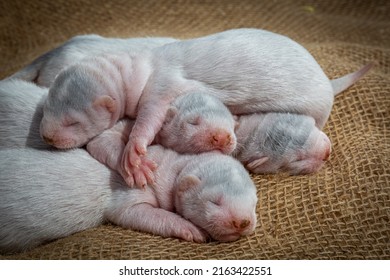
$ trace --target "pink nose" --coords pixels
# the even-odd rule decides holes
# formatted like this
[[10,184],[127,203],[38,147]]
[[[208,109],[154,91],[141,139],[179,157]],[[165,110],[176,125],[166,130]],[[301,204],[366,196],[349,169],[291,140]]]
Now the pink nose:
[[243,220],[233,220],[232,222],[232,226],[238,231],[242,231],[249,227],[250,223],[251,224],[249,220],[245,219],[241,219]]
[[215,132],[217,133],[213,133],[210,138],[210,141],[212,145],[218,148],[222,148],[231,144],[232,140],[230,133],[224,132]]

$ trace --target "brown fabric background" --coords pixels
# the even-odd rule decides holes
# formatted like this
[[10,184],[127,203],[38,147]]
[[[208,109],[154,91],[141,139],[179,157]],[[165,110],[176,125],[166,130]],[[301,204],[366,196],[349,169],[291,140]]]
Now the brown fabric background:
[[188,38],[240,27],[251,27],[262,28],[284,34],[301,43],[314,55],[329,77],[333,78],[357,69],[369,61],[376,61],[377,65],[367,76],[337,98],[332,113],[325,130],[333,143],[333,151],[330,159],[322,170],[314,175],[290,177],[283,175],[254,176],[258,191],[258,224],[255,234],[232,243],[193,244],[174,239],[168,239],[123,229],[112,225],[106,225],[70,236],[21,254],[0,257],[10,259],[365,259],[390,259],[390,74],[390,1],[344,0],[327,1],[323,0],[227,1],[206,0],[196,1],[159,1],[145,0],[141,1],[37,0],[0,0],[0,79],[5,77],[32,61],[36,57],[75,35],[91,33],[115,37],[156,36],[171,36],[181,38]]

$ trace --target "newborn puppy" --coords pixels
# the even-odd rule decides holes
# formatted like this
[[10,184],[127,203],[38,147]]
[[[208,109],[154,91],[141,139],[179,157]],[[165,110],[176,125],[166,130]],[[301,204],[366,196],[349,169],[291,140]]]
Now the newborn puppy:
[[49,145],[41,139],[39,132],[40,121],[41,121],[43,114],[43,104],[47,95],[48,89],[42,88],[30,82],[14,79],[9,80],[4,80],[0,81],[0,149],[6,148],[29,147],[39,149],[52,149],[53,147]]
[[10,79],[21,79],[33,82],[41,86],[50,87],[58,73],[63,69],[88,56],[93,55],[99,55],[114,51],[125,52],[130,55],[134,55],[138,53],[176,41],[176,39],[163,37],[145,38],[131,38],[127,39],[113,38],[107,38],[93,34],[88,35],[83,35],[75,36],[56,48],[36,58],[33,62],[11,76]]
[[174,237],[196,242],[205,242],[208,234],[217,241],[232,241],[253,232],[256,224],[255,208],[257,200],[255,187],[246,171],[239,162],[228,156],[217,153],[205,153],[201,155],[183,156],[159,146],[151,146],[148,150],[148,156],[159,164],[156,174],[156,187],[148,187],[144,190],[128,188],[120,176],[92,158],[87,152],[81,149],[57,152],[32,149],[0,149],[0,253],[13,253],[29,249],[49,241],[100,225],[106,220],[125,228],[147,232],[165,237]]
[[[222,241],[233,241],[241,236],[253,232],[256,221],[255,214],[255,207],[257,200],[256,189],[247,172],[239,162],[231,157],[217,152],[209,152],[196,155],[186,154],[179,154],[171,150],[167,150],[158,145],[152,145],[153,151],[148,153],[147,159],[157,163],[155,186],[152,188],[159,198],[161,192],[167,195],[166,185],[169,180],[181,181],[180,191],[175,193],[175,207],[176,211],[195,224],[206,230],[214,239]],[[115,170],[120,160],[129,136],[122,126],[127,126],[131,131],[132,121],[121,121],[113,129],[107,130],[87,144],[87,149],[93,157]],[[167,197],[161,197],[160,204],[164,209],[165,200],[169,198],[169,193]],[[160,152],[153,152],[158,148]],[[146,189],[151,188],[147,185]]]
[[[60,148],[69,148],[82,145],[106,129],[113,126],[119,118],[125,116],[137,118],[122,158],[122,167],[127,173],[126,182],[135,181],[136,185],[142,185],[142,181],[137,181],[135,177],[146,177],[149,183],[154,179],[146,176],[148,167],[141,164],[141,157],[146,154],[146,147],[151,143],[162,126],[170,104],[179,96],[189,92],[203,92],[217,97],[235,114],[248,114],[258,112],[288,112],[312,116],[318,128],[323,127],[331,111],[334,95],[351,85],[367,71],[370,65],[333,83],[326,76],[316,61],[303,47],[286,37],[270,32],[254,29],[235,29],[195,39],[170,43],[132,57],[123,54],[87,59],[61,72],[50,90],[49,97],[45,105],[44,116],[41,126],[41,134],[48,143]],[[59,133],[67,126],[69,133]],[[144,176],[138,175],[144,171]]]
[[328,158],[331,151],[331,143],[328,137],[316,127],[314,119],[308,116],[302,115],[282,113],[267,113],[265,114],[258,114],[244,115],[239,117],[236,131],[237,141],[237,147],[233,154],[237,159],[245,165],[247,169],[256,174],[263,173],[276,173],[282,171],[295,175],[317,172]]

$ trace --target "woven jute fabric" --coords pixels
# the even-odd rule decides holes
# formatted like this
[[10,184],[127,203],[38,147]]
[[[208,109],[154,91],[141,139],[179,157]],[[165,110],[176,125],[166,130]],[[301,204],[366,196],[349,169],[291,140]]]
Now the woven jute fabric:
[[187,1],[144,1],[34,0],[0,0],[0,79],[5,77],[31,62],[34,58],[58,45],[75,35],[93,33],[111,37],[164,36],[191,38],[234,28],[247,27],[261,28],[286,35],[302,44],[310,51],[331,79],[355,70],[372,60],[377,64],[362,80],[336,98],[330,118],[324,130],[333,143],[331,156],[319,173],[303,176],[288,176],[283,174],[251,176],[256,184],[259,201],[257,208],[258,224],[254,235],[229,243],[217,243],[195,244],[128,230],[109,224],[75,234],[21,254],[0,256],[4,259],[390,259],[390,24],[390,1],[342,0],[329,1],[323,0],[285,0],[265,1],[253,0],[221,1],[217,0]]

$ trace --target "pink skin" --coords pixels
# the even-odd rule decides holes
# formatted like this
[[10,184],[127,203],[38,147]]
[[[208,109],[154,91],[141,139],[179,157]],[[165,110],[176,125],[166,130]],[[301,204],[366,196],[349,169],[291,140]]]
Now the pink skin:
[[[86,147],[89,153],[96,159],[102,163],[106,165],[112,169],[118,171],[122,177],[132,179],[132,177],[126,177],[127,173],[121,168],[121,156],[123,151],[128,140],[128,136],[134,124],[134,121],[127,119],[123,119],[110,129],[106,130],[98,136],[94,138],[88,142]],[[148,167],[143,171],[151,178],[153,178],[153,184],[154,182],[154,176],[153,171],[155,171],[157,167],[156,163],[146,158],[142,158],[144,165]],[[134,181],[126,181],[127,184],[131,186],[134,184]],[[144,189],[147,184],[146,182],[142,185]],[[145,180],[145,178],[135,178],[141,180]],[[148,172],[152,172],[152,174],[148,174]]]
[[[216,240],[226,242],[236,240],[253,232],[256,226],[256,215],[255,211],[257,201],[256,188],[242,165],[231,157],[216,153],[203,153],[199,155],[180,155],[173,151],[165,149],[157,145],[148,147],[148,154],[147,158],[157,163],[155,187],[145,186],[145,191],[133,189],[144,203],[138,203],[124,212],[120,215],[113,213],[111,220],[120,225],[124,225],[131,221],[135,229],[140,225],[151,227],[155,230],[159,228],[167,228],[167,225],[171,225],[169,233],[165,232],[165,236],[176,236],[189,241],[204,242],[207,235]],[[111,129],[102,133],[87,144],[87,149],[95,158],[113,168],[117,165],[125,146],[128,135],[128,131],[132,125],[132,121],[121,121]],[[173,209],[186,219],[171,219]],[[158,207],[167,210],[161,212]],[[158,235],[162,235],[161,230]]]
[[[0,219],[0,252],[14,252],[28,249],[39,245],[45,242],[64,237],[80,231],[99,226],[105,221],[109,221],[122,227],[166,237],[180,238],[190,242],[206,242],[208,237],[207,232],[173,211],[172,190],[174,178],[171,173],[166,176],[159,177],[161,186],[157,191],[150,187],[144,190],[128,188],[120,176],[95,160],[84,149],[75,149],[64,152],[57,152],[33,149],[1,149],[0,154],[0,166],[2,171],[0,175],[0,208],[1,212]],[[152,147],[150,153],[161,157],[160,150]],[[55,189],[52,182],[56,182]]]
[[[234,241],[243,236],[247,236],[254,232],[256,225],[256,216],[255,211],[257,200],[255,189],[247,183],[243,184],[242,179],[236,174],[228,178],[222,179],[218,171],[211,176],[216,176],[217,180],[208,178],[203,175],[208,171],[201,167],[197,171],[193,164],[184,168],[184,175],[180,174],[177,180],[180,182],[175,193],[175,207],[179,213],[192,222],[209,233],[212,238],[219,241],[227,242]],[[214,164],[205,167],[211,168],[212,174],[214,168],[222,168],[223,163],[216,164],[214,161]],[[188,175],[186,174],[189,169],[195,169],[195,172],[200,171],[199,175]],[[225,179],[233,180],[229,184]],[[228,171],[234,173],[233,169]]]
[[[51,87],[43,108],[43,116],[40,126],[41,137],[49,144],[61,149],[67,149],[83,146],[94,137],[114,125],[117,121],[125,116],[135,117],[138,101],[147,76],[148,68],[143,66],[141,61],[138,65],[137,59],[133,59],[125,53],[112,55],[102,55],[98,57],[89,57],[61,71]],[[141,167],[133,170],[134,177],[127,176],[122,172],[128,185],[134,185],[134,179],[138,182],[146,177],[148,183],[153,183],[153,172],[155,164],[145,158]],[[140,180],[137,174],[143,175]]]
[[[53,239],[60,238],[85,229],[97,226],[107,220],[127,228],[143,231],[166,237],[176,237],[192,242],[205,242],[209,236],[206,232],[174,212],[169,192],[160,194],[161,199],[157,200],[154,188],[149,188],[144,191],[137,189],[129,189],[118,174],[111,172],[104,166],[95,160],[83,149],[73,149],[66,152],[47,151],[51,148],[42,142],[37,131],[42,115],[42,103],[47,94],[47,90],[25,81],[15,79],[0,82],[1,101],[2,131],[4,135],[0,139],[1,154],[0,158],[1,174],[0,208],[2,208],[0,222],[3,226],[0,232],[0,252],[4,249],[10,250],[25,249]],[[100,147],[94,146],[99,150],[112,147],[106,151],[107,158],[119,161],[125,142],[121,140],[121,131],[107,143],[102,142]],[[173,185],[170,174],[165,178],[159,177],[159,183],[169,187]],[[51,189],[53,181],[57,181],[57,188]],[[115,149],[116,143],[120,143],[119,151]],[[128,131],[122,138],[127,141]],[[173,152],[172,160],[176,162],[176,156]],[[28,147],[35,149],[18,149]],[[159,157],[158,148],[155,154]],[[169,172],[176,172],[170,168]]]
[[[130,134],[121,162],[124,178],[129,185],[135,184],[141,186],[154,181],[152,169],[145,158],[146,151],[161,128],[171,103],[181,95],[193,92],[207,93],[219,99],[235,114],[247,114],[259,112],[289,112],[306,115],[313,118],[317,127],[322,128],[330,113],[335,91],[332,84],[314,59],[302,46],[283,36],[262,30],[248,29],[239,29],[224,32],[196,39],[168,44],[132,57],[128,55],[98,58],[91,62],[80,66],[82,70],[70,67],[59,74],[50,92],[48,99],[65,89],[65,96],[75,95],[78,111],[88,110],[87,121],[82,118],[76,119],[79,129],[66,133],[63,122],[72,124],[74,113],[70,110],[59,117],[57,105],[61,111],[67,102],[61,102],[61,93],[56,106],[46,106],[41,127],[42,137],[60,148],[66,148],[82,146],[105,129],[112,127],[121,117],[137,118],[133,129]],[[346,81],[342,78],[337,80],[336,89],[342,89],[354,82],[357,75]],[[67,88],[56,81],[69,78],[71,86]],[[224,143],[225,136],[218,133],[212,140]],[[57,119],[52,127],[50,123],[53,118]],[[78,75],[73,74],[79,70]]]
[[[217,99],[208,95],[199,93],[190,93],[179,98],[171,105],[161,130],[156,137],[154,142],[181,153],[189,153],[191,154],[216,150],[226,154],[232,153],[236,146],[236,140],[234,129],[237,124],[233,116],[225,106]],[[128,137],[135,122],[126,119],[120,121],[111,129],[104,132],[99,141],[107,143],[104,145],[100,145],[91,152],[95,157],[117,171],[125,178],[132,179],[132,177],[128,177],[117,158],[113,159],[110,156],[106,159],[101,158],[101,152],[104,154],[110,154],[108,149],[112,148],[121,149],[122,141],[128,141]],[[151,178],[154,176],[152,172],[157,167],[155,163],[142,157],[143,164],[139,167],[142,172],[134,172],[135,175],[141,174],[141,177],[135,177],[135,181],[139,183],[143,186],[147,185],[148,181],[146,177]],[[88,143],[87,147],[94,147],[94,139]],[[120,139],[116,138],[118,134],[122,135]],[[127,181],[128,184],[132,184],[132,181]],[[142,177],[143,173],[147,176]]]
[[106,210],[105,215],[108,220],[122,227],[154,234],[164,237],[170,237],[179,238],[189,242],[193,242],[202,243],[207,241],[209,235],[205,231],[172,211],[172,207],[166,203],[171,203],[166,195],[169,193],[168,186],[162,185],[160,191],[166,191],[167,193],[156,194],[153,188],[148,187],[144,190],[136,189],[126,189],[122,195],[119,194],[114,196],[108,209]]
[[[11,182],[0,196],[1,205],[6,209],[20,209],[16,211],[5,211],[8,215],[1,215],[2,224],[6,225],[0,232],[1,237],[6,236],[7,240],[0,238],[0,251],[5,243],[10,250],[25,249],[29,246],[35,246],[43,242],[66,236],[78,231],[97,226],[106,220],[126,228],[147,232],[166,237],[174,237],[193,242],[205,242],[209,237],[222,242],[232,241],[252,233],[256,225],[256,190],[248,174],[236,160],[217,152],[198,155],[181,155],[158,146],[149,147],[147,159],[158,163],[159,167],[156,171],[156,187],[148,186],[143,190],[127,188],[118,174],[111,172],[92,158],[82,149],[73,149],[66,152],[57,153],[52,151],[25,149],[11,150],[15,147],[24,147],[27,137],[33,137],[39,140],[39,134],[27,135],[29,127],[36,127],[40,122],[40,117],[35,117],[34,112],[41,111],[41,97],[46,96],[46,91],[29,82],[11,81],[4,82],[4,96],[10,95],[7,107],[11,105],[11,111],[15,120],[8,125],[16,125],[23,133],[9,134],[9,138],[16,137],[9,149],[2,151],[0,158],[2,169],[0,181]],[[100,160],[116,165],[120,160],[129,133],[121,130],[131,130],[131,126],[121,120],[112,130],[108,130],[91,141],[87,147],[99,152]],[[31,96],[26,104],[23,94],[38,95],[35,99]],[[58,188],[53,189],[51,183],[58,180]],[[7,132],[10,128],[2,127]],[[27,181],[30,187],[25,188]],[[179,120],[185,119],[178,115]],[[77,206],[70,209],[69,205]],[[30,117],[20,118],[25,115]]]
[[[124,54],[121,56],[102,56],[98,58],[89,58],[62,71],[57,77],[49,91],[43,110],[44,115],[41,124],[40,130],[42,138],[51,145],[61,149],[80,147],[85,144],[92,138],[102,132],[103,130],[113,126],[120,117],[124,116],[126,107],[123,96],[125,93],[126,84],[122,82],[122,76],[129,71],[128,67],[119,71],[117,64],[122,62],[126,62],[130,63],[130,58]],[[130,111],[135,109],[133,104],[138,102],[137,96],[133,96],[129,101]],[[104,71],[110,75],[102,75]],[[129,114],[133,112],[126,112]]]
[[50,89],[44,107],[44,114],[40,129],[42,138],[56,147],[62,149],[80,147],[84,145],[91,139],[106,129],[111,127],[120,119],[126,116],[135,119],[139,99],[147,76],[148,69],[127,54],[121,53],[103,55],[96,57],[88,57],[78,63],[71,66],[60,72]]
[[329,157],[331,150],[331,143],[328,137],[316,127],[313,119],[307,116],[301,115],[278,113],[268,113],[264,114],[254,114],[240,117],[238,121],[239,123],[236,132],[238,143],[233,155],[245,165],[247,169],[256,174],[286,172],[295,175],[312,173],[318,171]]
[[[238,159],[244,163],[247,169],[256,174],[267,173],[287,172],[291,174],[306,174],[318,171],[329,157],[331,150],[331,144],[327,136],[315,126],[313,119],[308,116],[278,113],[268,113],[240,116],[236,131],[238,139],[238,147],[234,154]],[[179,152],[194,152],[214,150],[218,150],[218,145],[213,145],[208,150],[207,145],[207,138],[200,133],[196,135],[202,135],[199,139],[189,129],[202,131],[202,126],[198,127],[192,124],[187,128],[187,116],[193,122],[201,116],[199,107],[196,111],[195,120],[193,114],[185,114],[190,109],[184,101],[194,104],[194,96],[187,95],[177,100],[169,111],[162,128],[154,142],[174,149]],[[101,144],[94,148],[95,138],[87,146],[91,154],[100,161],[121,173],[121,167],[117,157],[112,159],[109,149],[122,150],[134,125],[134,121],[122,120],[111,129],[106,131],[97,138]],[[217,107],[203,106],[209,114],[213,111],[218,112]],[[219,119],[228,118],[219,112],[217,119],[212,119],[214,122]],[[206,122],[209,132],[212,121],[207,122],[207,118],[203,118],[202,122]],[[266,144],[265,134],[271,137]],[[232,120],[225,126],[232,128]],[[109,156],[104,159],[101,154]],[[201,145],[198,150],[196,144]],[[156,169],[153,164],[151,168]],[[222,124],[220,120],[218,124]],[[272,145],[278,143],[280,145]]]
[[172,103],[168,111],[161,129],[155,138],[154,142],[181,153],[197,153],[218,150],[225,154],[231,154],[236,146],[236,137],[234,131],[236,124],[237,124],[233,116],[223,103],[214,97],[203,93],[190,93],[185,95],[181,96]]
[[[161,129],[155,138],[155,142],[182,153],[196,153],[217,150],[223,153],[228,154],[232,153],[236,145],[236,138],[234,132],[236,123],[233,117],[226,107],[216,98],[204,93],[190,92],[179,97],[170,104],[168,109]],[[146,152],[143,148],[139,150],[140,146],[136,146],[134,152],[140,155],[134,162],[128,162],[129,158],[124,155],[130,147],[131,137],[135,131],[133,126],[123,154],[121,167],[118,169],[125,171],[121,173],[130,186],[134,184],[142,187],[148,184],[154,184],[153,173],[151,167],[155,167],[150,163],[146,163],[144,159]],[[142,118],[137,117],[136,123],[142,121]],[[143,139],[142,137],[133,136],[138,140]],[[149,114],[150,118],[156,116],[156,114]],[[143,146],[146,150],[147,145]]]
[[56,76],[62,70],[89,56],[98,56],[114,52],[123,52],[129,55],[134,55],[149,49],[151,49],[176,41],[176,39],[164,37],[134,38],[108,38],[93,34],[75,36],[66,41],[61,45],[41,55],[25,67],[12,75],[10,79],[20,79],[33,82],[40,86],[47,87],[52,86]]
[[[73,148],[82,146],[106,129],[112,127],[117,121],[125,116],[135,117],[139,95],[137,85],[142,88],[143,73],[148,71],[141,62],[138,66],[135,74],[131,67],[137,60],[130,60],[126,53],[121,56],[117,54],[88,58],[78,64],[72,66],[61,72],[50,89],[47,99],[44,105],[44,114],[40,128],[42,138],[49,144],[61,149]],[[235,122],[231,114],[223,104],[215,98],[204,94],[190,93],[171,105],[169,111],[171,117],[166,119],[166,128],[159,143],[166,143],[170,147],[181,152],[203,152],[217,149],[224,153],[230,153],[234,150],[236,142],[234,131]],[[118,168],[129,186],[153,184],[155,164],[147,159],[142,159],[142,164],[130,166],[126,169]],[[188,137],[185,143],[193,142],[190,146],[184,145],[182,141],[167,141],[167,134],[181,134],[174,125],[180,125]],[[192,100],[203,101],[198,108],[191,106]],[[130,72],[134,74],[132,80],[125,82],[124,77],[131,76]],[[207,117],[199,113],[200,109],[207,113]],[[183,116],[183,118],[172,118],[176,115]],[[182,110],[186,110],[186,114],[181,114]],[[127,176],[130,172],[134,176]],[[64,107],[64,103],[70,105]],[[169,122],[174,119],[174,123]]]
[[338,79],[333,83],[326,76],[316,61],[305,49],[285,37],[259,30],[240,29],[228,31],[192,40],[169,44],[152,51],[152,55],[148,59],[154,70],[146,83],[138,107],[138,116],[123,155],[122,164],[129,176],[140,176],[137,171],[142,167],[141,157],[145,156],[147,146],[151,144],[156,135],[161,128],[170,103],[183,93],[198,91],[213,95],[221,100],[235,115],[248,114],[262,112],[288,112],[310,116],[314,119],[316,128],[322,128],[325,124],[332,107],[334,96],[354,83],[368,71],[371,66],[364,67],[358,71]]
[[[165,237],[179,238],[191,242],[206,242],[210,237],[216,241],[228,242],[252,234],[256,226],[256,189],[248,174],[239,162],[228,156],[217,153],[204,153],[200,155],[184,156],[158,146],[150,146],[147,154],[160,165],[156,178],[159,188],[149,186],[144,190],[126,187],[121,177],[95,160],[84,149],[75,149],[64,152],[57,152],[33,149],[10,149],[0,150],[1,181],[0,196],[1,221],[0,236],[0,252],[13,252],[26,250],[52,240],[64,237],[80,231],[99,226],[106,220],[125,228],[142,231]],[[53,188],[53,181],[57,181],[57,187]]]

